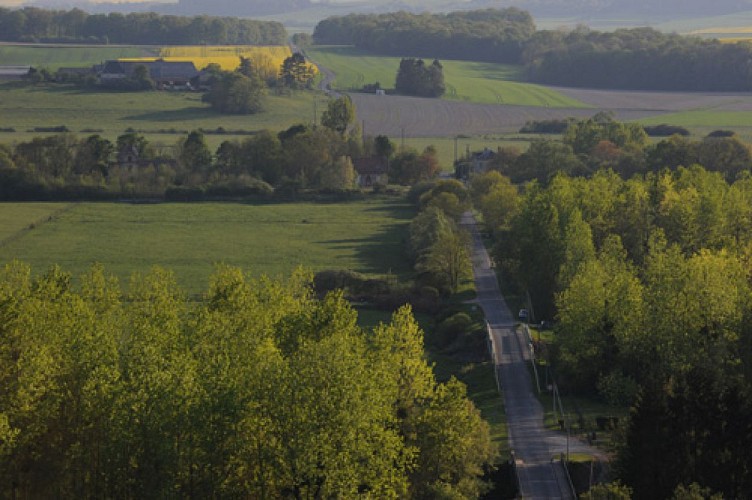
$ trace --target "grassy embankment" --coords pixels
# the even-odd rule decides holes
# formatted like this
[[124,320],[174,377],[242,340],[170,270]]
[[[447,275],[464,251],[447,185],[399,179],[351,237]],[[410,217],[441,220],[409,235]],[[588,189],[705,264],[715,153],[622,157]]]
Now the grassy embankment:
[[399,278],[408,278],[413,270],[404,258],[403,238],[414,209],[400,200],[375,198],[367,200],[340,204],[308,203],[259,205],[214,203],[138,205],[107,203],[81,203],[64,212],[55,214],[64,204],[0,203],[0,236],[11,240],[0,247],[0,265],[16,258],[28,262],[35,272],[42,272],[54,263],[78,275],[95,262],[100,262],[125,285],[133,272],[146,272],[154,264],[173,270],[180,285],[191,295],[202,294],[215,264],[224,263],[241,267],[256,275],[284,276],[300,265],[314,271],[333,268],[351,269],[365,274],[380,275],[391,273]]

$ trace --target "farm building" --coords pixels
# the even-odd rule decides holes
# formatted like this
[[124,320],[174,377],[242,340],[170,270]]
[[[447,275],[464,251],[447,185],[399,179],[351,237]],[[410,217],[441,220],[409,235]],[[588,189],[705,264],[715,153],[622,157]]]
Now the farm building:
[[144,66],[148,70],[150,78],[154,81],[158,88],[169,86],[187,86],[191,80],[199,74],[193,62],[181,62],[158,60],[154,61],[134,62],[128,62],[111,60],[105,62],[100,75],[100,83],[107,85],[133,76],[135,68],[139,66]]
[[388,160],[383,157],[373,156],[354,160],[353,165],[357,175],[357,183],[359,187],[371,187],[375,185],[386,185],[388,182]]
[[491,168],[498,157],[498,153],[488,148],[484,148],[482,151],[470,153],[469,150],[465,157],[455,162],[455,177],[459,179],[468,180],[472,175],[485,173]]
[[13,66],[8,65],[4,66],[0,66],[0,81],[20,80],[27,76],[31,70],[31,66]]

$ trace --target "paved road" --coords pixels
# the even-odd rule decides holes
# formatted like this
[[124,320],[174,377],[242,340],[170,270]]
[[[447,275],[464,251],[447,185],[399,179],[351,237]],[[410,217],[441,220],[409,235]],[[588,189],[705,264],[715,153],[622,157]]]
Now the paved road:
[[[496,276],[472,215],[468,213],[463,218],[462,223],[472,235],[472,257],[478,301],[484,312],[490,328],[498,378],[504,398],[511,448],[514,452],[520,481],[520,493],[524,499],[572,498],[569,485],[562,465],[558,458],[567,448],[567,435],[546,430],[543,425],[543,409],[534,394],[528,365],[530,354],[528,342],[523,331],[515,328],[515,319],[500,293]],[[592,449],[571,438],[569,445],[571,452],[593,453]]]

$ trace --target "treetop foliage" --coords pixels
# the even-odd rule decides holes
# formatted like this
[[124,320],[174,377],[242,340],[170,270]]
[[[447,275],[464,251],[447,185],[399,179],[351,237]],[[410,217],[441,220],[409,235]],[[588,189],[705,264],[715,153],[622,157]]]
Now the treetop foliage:
[[98,264],[77,280],[57,267],[35,278],[27,265],[14,261],[0,270],[0,450],[1,496],[120,497],[206,496],[251,497],[330,497],[427,498],[440,489],[457,498],[474,498],[484,491],[483,468],[494,456],[486,425],[458,382],[437,383],[423,353],[423,335],[407,306],[396,312],[390,322],[365,332],[356,326],[356,313],[337,291],[320,300],[313,296],[310,273],[298,270],[285,280],[252,279],[236,268],[219,266],[201,303],[188,305],[172,274],[159,268],[133,278],[126,290]]

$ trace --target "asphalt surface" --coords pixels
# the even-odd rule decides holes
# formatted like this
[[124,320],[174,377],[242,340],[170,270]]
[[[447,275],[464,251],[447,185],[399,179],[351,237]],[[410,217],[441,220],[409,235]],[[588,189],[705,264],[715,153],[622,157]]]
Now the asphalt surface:
[[463,217],[462,224],[472,235],[472,258],[478,302],[485,314],[489,326],[496,365],[496,374],[504,400],[507,417],[510,445],[515,457],[522,499],[573,498],[561,460],[561,454],[566,452],[568,446],[570,452],[593,453],[591,448],[575,439],[568,439],[566,434],[549,431],[543,427],[543,410],[533,391],[534,389],[529,369],[530,347],[523,329],[515,327],[515,319],[500,292],[497,279],[488,254],[484,246],[472,215],[468,213]]

